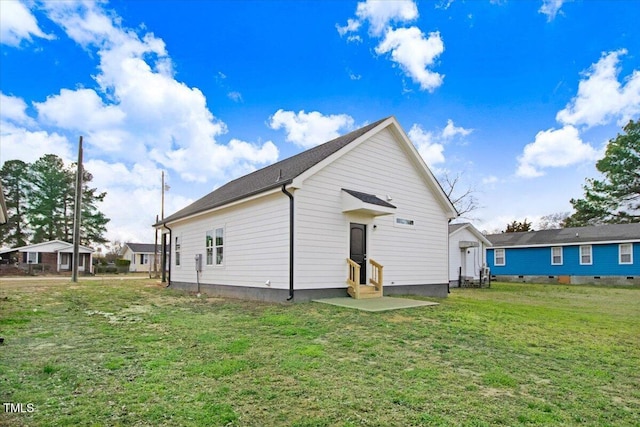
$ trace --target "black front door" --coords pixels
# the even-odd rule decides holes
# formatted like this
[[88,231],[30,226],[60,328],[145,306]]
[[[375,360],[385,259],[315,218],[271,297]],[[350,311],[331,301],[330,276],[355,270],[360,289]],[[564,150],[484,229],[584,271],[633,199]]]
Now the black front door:
[[366,226],[365,224],[350,223],[350,259],[359,264],[360,266],[360,284],[366,284]]

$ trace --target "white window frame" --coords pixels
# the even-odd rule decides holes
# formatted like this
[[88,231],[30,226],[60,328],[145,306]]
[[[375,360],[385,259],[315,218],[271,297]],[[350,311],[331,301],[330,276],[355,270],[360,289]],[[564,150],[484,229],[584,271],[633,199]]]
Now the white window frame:
[[[505,266],[506,264],[506,250],[503,248],[497,248],[495,249],[494,250],[494,266]],[[501,258],[503,262],[499,263],[498,262],[499,258]],[[499,251],[502,254],[501,257],[498,256]]]
[[[624,244],[619,244],[619,264],[622,265],[629,265],[633,264],[633,244],[631,243],[622,243]],[[629,257],[629,261],[623,261],[623,255],[628,255]],[[628,248],[628,251],[626,251],[622,248]]]
[[27,264],[37,264],[38,262],[38,252],[27,252]]
[[[214,229],[214,244],[215,252],[214,250],[215,260],[215,266],[224,266],[224,257],[225,235],[225,226],[222,227],[218,227]],[[220,236],[220,241],[217,240]],[[220,235],[217,233],[220,232]]]
[[[551,265],[563,265],[563,247],[561,246],[557,246],[555,247],[551,247]],[[560,257],[558,262],[554,262],[554,261],[556,257]],[[559,249],[559,254],[554,254],[554,250],[555,251]]]
[[174,241],[174,264],[177,268],[181,266],[181,236],[175,236]]
[[214,257],[215,247],[214,243],[215,239],[215,234],[214,230],[207,230],[205,237],[205,257],[206,261],[205,262],[208,267],[214,265]]
[[411,228],[415,227],[415,220],[409,218],[405,218],[396,216],[394,218],[394,226],[398,227],[407,228]]
[[[592,245],[583,245],[579,246],[579,264],[582,265],[592,265],[593,263],[593,256]],[[583,250],[586,250],[588,247],[588,254],[589,260],[584,262],[583,258],[588,255],[587,254],[583,254]]]

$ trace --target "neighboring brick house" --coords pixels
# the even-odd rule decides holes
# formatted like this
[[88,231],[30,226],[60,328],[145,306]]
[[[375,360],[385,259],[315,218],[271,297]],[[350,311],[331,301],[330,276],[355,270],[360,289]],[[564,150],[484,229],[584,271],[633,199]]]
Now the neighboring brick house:
[[[73,244],[58,240],[57,240],[8,249],[0,250],[0,256],[5,263],[17,264],[19,268],[27,269],[30,265],[36,268],[40,268],[45,272],[67,272],[72,270],[73,264]],[[92,272],[92,259],[93,249],[80,245],[79,248],[79,260],[78,271],[83,272]]]

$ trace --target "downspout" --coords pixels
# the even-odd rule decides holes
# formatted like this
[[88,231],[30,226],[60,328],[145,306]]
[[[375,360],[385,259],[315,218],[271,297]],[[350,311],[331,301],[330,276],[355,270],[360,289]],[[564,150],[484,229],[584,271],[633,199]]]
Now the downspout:
[[282,192],[289,197],[290,202],[289,205],[290,210],[289,215],[290,216],[289,221],[290,222],[289,227],[290,240],[289,245],[289,297],[285,300],[290,301],[294,298],[294,199],[292,194],[286,190],[286,184],[283,184],[282,188]]
[[[168,260],[168,275],[166,288],[170,287],[171,283],[171,250],[169,251]],[[162,255],[163,264],[162,269],[163,267],[163,274],[165,274],[166,258],[166,240],[164,240],[163,243],[163,257]],[[163,225],[163,227],[169,230],[169,247],[171,247],[172,237],[172,229],[168,227],[165,222]]]

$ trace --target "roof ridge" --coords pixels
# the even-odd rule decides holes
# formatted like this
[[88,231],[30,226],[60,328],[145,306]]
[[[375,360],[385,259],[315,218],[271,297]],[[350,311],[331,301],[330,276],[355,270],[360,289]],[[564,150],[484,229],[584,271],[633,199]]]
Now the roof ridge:
[[[196,214],[240,200],[275,188],[288,183],[326,158],[342,149],[393,116],[389,116],[359,128],[348,133],[284,159],[249,173],[227,182],[191,204],[158,222],[157,225],[162,224]],[[278,174],[270,174],[271,172],[278,170]]]

